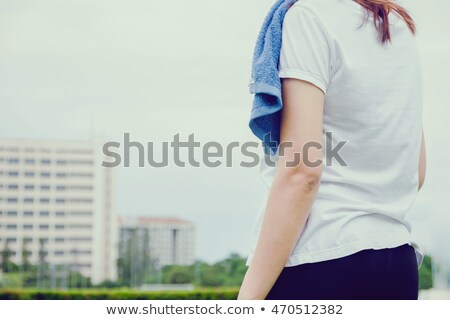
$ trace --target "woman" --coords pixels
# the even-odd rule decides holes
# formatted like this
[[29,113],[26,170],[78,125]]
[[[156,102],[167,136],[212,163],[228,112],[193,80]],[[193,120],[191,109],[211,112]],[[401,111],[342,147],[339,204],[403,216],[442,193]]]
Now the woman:
[[281,144],[276,167],[263,163],[264,178],[270,189],[256,225],[252,249],[247,261],[248,268],[237,299],[418,299],[418,266],[421,262],[421,255],[410,240],[410,225],[405,217],[423,183],[425,175],[425,150],[422,126],[422,94],[420,61],[414,37],[415,25],[405,9],[395,2],[388,0],[302,0],[290,7],[284,18],[279,66],[279,75],[282,80],[283,106],[281,120]]

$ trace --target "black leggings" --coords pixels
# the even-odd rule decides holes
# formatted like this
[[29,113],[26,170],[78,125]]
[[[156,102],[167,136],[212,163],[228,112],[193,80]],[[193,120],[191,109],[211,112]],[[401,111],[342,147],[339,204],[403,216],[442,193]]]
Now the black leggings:
[[418,272],[415,252],[412,246],[406,244],[395,248],[377,250],[367,249],[345,257],[321,262],[304,264],[284,268],[265,300],[298,300],[302,299],[311,300],[412,300],[418,300]]

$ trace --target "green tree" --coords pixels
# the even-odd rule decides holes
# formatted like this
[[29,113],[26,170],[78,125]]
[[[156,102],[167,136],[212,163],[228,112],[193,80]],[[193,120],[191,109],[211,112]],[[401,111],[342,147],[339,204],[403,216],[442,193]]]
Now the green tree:
[[203,286],[215,286],[213,287],[222,286],[225,284],[225,280],[227,276],[226,273],[226,268],[222,262],[219,262],[212,265],[204,264],[200,266],[200,284]]
[[30,241],[26,241],[25,238],[22,242],[22,252],[21,250],[22,258],[22,269],[25,273],[26,272],[30,271],[31,267],[31,264],[29,260],[31,253],[28,249],[28,242]]
[[37,288],[44,287],[48,284],[48,271],[47,273],[48,265],[46,260],[47,256],[47,252],[45,246],[45,240],[41,238],[40,237],[39,241],[38,262],[36,276],[36,284]]
[[226,275],[224,282],[224,286],[238,286],[242,283],[247,267],[245,264],[246,260],[236,253],[232,253],[229,257],[225,259],[222,263],[225,269]]
[[193,279],[193,275],[192,268],[189,266],[171,265],[173,266],[166,266],[163,270],[163,283],[172,284],[183,284],[192,283]]
[[126,230],[125,238],[126,240],[121,241],[119,249],[119,257],[117,261],[117,267],[118,265],[120,284],[133,287],[139,287],[145,283],[147,283],[150,275],[150,270],[155,262],[151,259],[150,250],[150,238],[148,229],[131,228],[131,229]]
[[18,267],[16,264],[11,261],[11,256],[12,257],[14,253],[13,252],[9,247],[9,241],[6,241],[4,245],[3,251],[1,253],[1,268],[4,273],[12,272],[16,272],[18,271]]
[[433,262],[431,257],[427,255],[424,258],[423,262],[419,270],[419,288],[422,289],[429,289],[433,287],[433,275],[432,266]]

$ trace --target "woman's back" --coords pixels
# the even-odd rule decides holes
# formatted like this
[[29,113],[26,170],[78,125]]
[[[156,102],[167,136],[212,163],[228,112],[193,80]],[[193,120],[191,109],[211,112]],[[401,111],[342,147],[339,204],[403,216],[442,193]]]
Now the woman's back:
[[[367,248],[389,248],[410,242],[410,227],[405,215],[415,199],[418,188],[418,169],[422,127],[422,91],[420,61],[413,35],[404,20],[390,12],[389,16],[390,22],[391,42],[380,43],[371,15],[365,23],[366,12],[364,8],[352,0],[301,0],[289,9],[284,21],[279,73],[281,78],[298,78],[312,83],[325,92],[323,127],[324,142],[329,146],[324,149],[324,167],[318,193],[306,225],[300,238],[286,265],[289,266],[332,259],[348,255]],[[262,162],[262,175],[270,187],[276,169]],[[262,205],[254,236],[255,245],[260,228],[264,210]],[[251,253],[247,262],[249,266],[252,257]]]

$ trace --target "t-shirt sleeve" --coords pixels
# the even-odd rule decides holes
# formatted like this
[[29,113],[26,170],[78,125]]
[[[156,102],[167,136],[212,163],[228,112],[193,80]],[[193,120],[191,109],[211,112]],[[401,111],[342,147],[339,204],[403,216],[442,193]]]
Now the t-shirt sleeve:
[[319,88],[326,94],[330,79],[332,54],[327,31],[315,15],[306,9],[296,5],[288,10],[284,19],[282,31],[282,43],[279,64],[279,78],[294,78],[310,82]]

